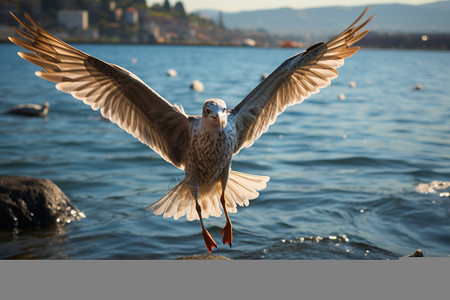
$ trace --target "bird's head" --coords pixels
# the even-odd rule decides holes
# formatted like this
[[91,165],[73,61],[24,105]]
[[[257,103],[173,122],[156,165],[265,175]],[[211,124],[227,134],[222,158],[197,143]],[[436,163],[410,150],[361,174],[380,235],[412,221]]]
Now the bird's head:
[[210,99],[206,100],[203,106],[202,116],[202,120],[210,127],[215,128],[222,130],[227,124],[227,109],[226,105],[224,101],[220,99]]
[[49,102],[45,102],[43,106],[42,107],[42,113],[45,115],[47,115],[50,105]]

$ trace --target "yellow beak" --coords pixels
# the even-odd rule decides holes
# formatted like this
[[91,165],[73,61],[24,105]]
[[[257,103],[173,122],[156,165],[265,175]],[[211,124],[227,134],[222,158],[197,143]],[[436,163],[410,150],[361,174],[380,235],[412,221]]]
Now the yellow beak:
[[216,118],[218,119],[219,127],[222,132],[223,127],[222,126],[222,122],[220,117]]

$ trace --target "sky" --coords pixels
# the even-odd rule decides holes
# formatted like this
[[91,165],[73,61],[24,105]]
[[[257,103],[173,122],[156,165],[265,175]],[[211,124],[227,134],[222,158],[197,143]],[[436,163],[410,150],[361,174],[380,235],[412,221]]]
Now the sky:
[[[253,10],[268,9],[286,7],[297,9],[328,6],[360,6],[372,4],[400,3],[405,4],[411,4],[415,5],[436,2],[439,0],[334,0],[283,0],[221,0],[181,0],[184,5],[186,11],[191,12],[200,9],[210,9],[221,10],[225,12],[234,12],[246,10]],[[156,3],[162,3],[162,0],[147,0],[147,2],[151,4]],[[172,6],[179,0],[169,0]]]

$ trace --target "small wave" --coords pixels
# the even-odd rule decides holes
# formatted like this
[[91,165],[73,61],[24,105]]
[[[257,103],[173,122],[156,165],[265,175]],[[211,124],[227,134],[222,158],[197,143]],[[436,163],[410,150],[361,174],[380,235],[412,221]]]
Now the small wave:
[[282,239],[268,247],[253,254],[252,259],[258,258],[263,259],[318,259],[322,260],[331,259],[398,259],[398,255],[372,245],[359,242],[352,242],[346,234],[339,234],[339,235],[299,237],[292,239]]
[[448,172],[438,172],[433,170],[425,169],[420,169],[412,171],[406,172],[404,173],[416,177],[426,177],[430,178],[435,177],[433,178],[440,177],[444,177],[445,178],[450,177],[450,173]]
[[408,165],[405,161],[400,160],[386,159],[379,159],[360,156],[353,156],[355,157],[350,157],[331,159],[316,160],[302,161],[296,163],[296,164],[305,166],[312,165],[316,166],[321,165],[341,165],[362,166],[373,166],[388,165],[392,166],[403,165]]

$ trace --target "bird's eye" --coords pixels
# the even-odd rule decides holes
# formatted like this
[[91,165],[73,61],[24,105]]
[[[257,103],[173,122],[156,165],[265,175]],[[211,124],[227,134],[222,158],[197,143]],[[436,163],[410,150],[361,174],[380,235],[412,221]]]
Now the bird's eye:
[[222,108],[222,112],[225,112],[226,109],[224,108]]

